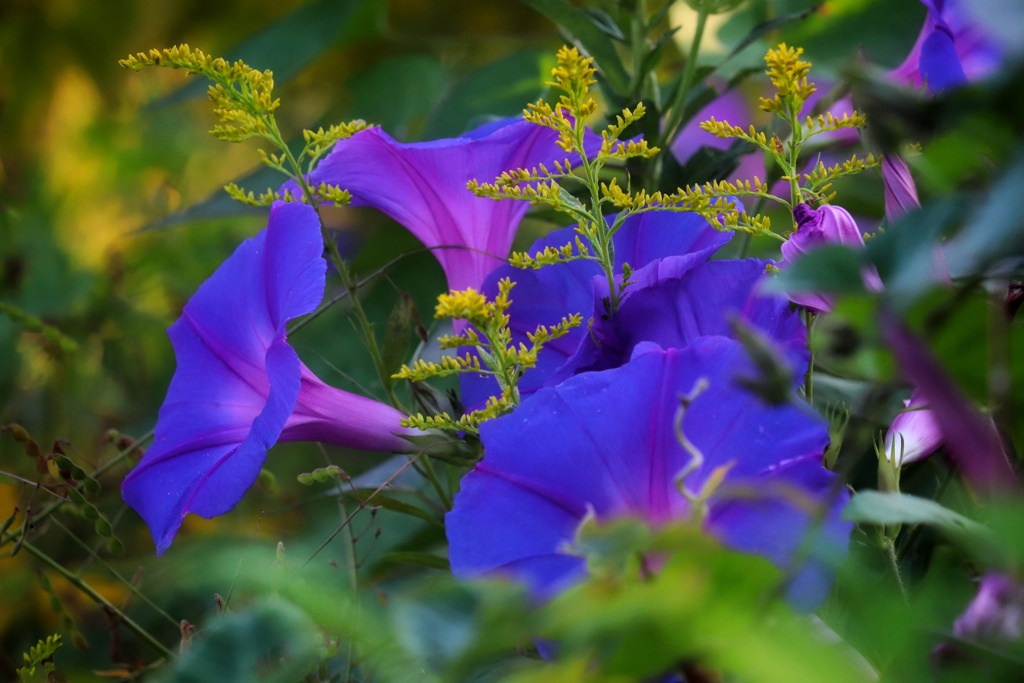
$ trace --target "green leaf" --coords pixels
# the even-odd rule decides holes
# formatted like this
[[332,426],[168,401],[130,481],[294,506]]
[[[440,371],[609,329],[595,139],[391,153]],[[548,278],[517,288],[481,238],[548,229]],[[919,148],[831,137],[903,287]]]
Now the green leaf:
[[861,271],[861,255],[842,245],[827,245],[807,254],[788,266],[779,274],[767,281],[766,287],[769,291],[799,293],[815,292],[856,294],[865,292]]
[[[870,52],[873,62],[885,67],[895,67],[910,51],[924,21],[926,11],[919,3],[894,3],[889,0],[829,0],[826,11],[815,12],[804,20],[786,25],[775,36],[774,40],[805,48],[807,56],[817,69],[828,68],[838,70],[864,45],[865,37],[870,36]],[[797,0],[796,2],[774,3],[779,13],[795,13],[809,6],[822,3]],[[884,17],[886,30],[878,31],[879,17]]]
[[931,500],[901,493],[886,493],[870,490],[865,490],[852,497],[843,512],[843,520],[882,525],[911,524],[929,524],[942,528],[961,530],[969,529],[984,530],[981,525]]
[[588,16],[594,25],[612,39],[618,41],[625,41],[625,36],[621,28],[609,14],[603,10],[596,8],[581,7],[580,10]]
[[1013,164],[986,195],[987,199],[973,214],[969,223],[946,245],[947,259],[958,265],[957,274],[983,274],[995,264],[1008,258],[1024,256],[1024,230],[1022,226],[1019,197],[1020,189],[1024,184],[1024,154],[1018,154]]
[[628,575],[608,575],[590,578],[561,594],[543,608],[543,636],[558,640],[561,660],[584,655],[588,660],[588,680],[642,680],[677,670],[681,662],[697,664],[730,680],[773,682],[864,681],[865,677],[858,672],[845,651],[824,641],[805,618],[784,607],[779,592],[781,576],[764,558],[727,551],[699,529],[671,526],[658,531],[652,556],[658,558],[658,569],[641,579]]
[[932,500],[902,493],[886,493],[870,490],[865,490],[853,496],[843,511],[843,520],[879,525],[922,524],[934,527],[948,535],[953,540],[984,555],[990,556],[998,552],[995,537],[988,528]]
[[788,14],[758,23],[734,46],[727,59],[734,57],[747,47],[762,37],[788,24],[803,20],[817,12],[822,3],[818,3],[810,7]]
[[410,139],[410,132],[422,129],[426,122],[427,115],[434,110],[447,85],[447,75],[444,67],[435,57],[420,55],[406,55],[383,59],[353,76],[348,85],[351,101],[347,116],[366,120],[380,126],[397,139],[403,140]]
[[547,50],[525,50],[515,53],[470,72],[457,81],[440,100],[430,116],[424,132],[424,139],[433,139],[457,136],[485,118],[495,117],[520,116],[526,103],[536,100],[545,87],[545,82],[550,76],[550,70],[554,63],[554,55]]
[[912,303],[934,285],[941,270],[946,267],[939,253],[939,236],[943,230],[959,213],[957,200],[950,199],[932,203],[903,217],[894,224],[867,241],[865,252],[868,258],[875,266],[885,284],[884,296],[901,310]]
[[412,596],[402,596],[395,600],[391,607],[394,628],[398,639],[413,654],[429,663],[432,668],[440,668],[467,651],[478,637],[479,621],[477,614],[479,599],[469,591],[453,585],[446,590]]
[[587,54],[595,58],[598,71],[606,78],[613,90],[621,94],[627,92],[631,80],[617,53],[611,38],[599,24],[587,13],[573,6],[566,0],[520,0],[525,4],[542,13],[575,39]]

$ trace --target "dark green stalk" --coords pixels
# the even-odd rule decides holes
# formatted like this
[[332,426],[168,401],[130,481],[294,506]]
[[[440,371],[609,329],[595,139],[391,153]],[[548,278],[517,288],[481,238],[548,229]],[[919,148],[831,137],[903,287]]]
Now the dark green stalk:
[[658,146],[664,148],[675,138],[683,124],[687,102],[696,74],[696,67],[703,35],[709,14],[702,3],[697,8],[697,22],[693,39],[691,45],[682,79],[671,104],[670,115],[667,123],[664,129]]

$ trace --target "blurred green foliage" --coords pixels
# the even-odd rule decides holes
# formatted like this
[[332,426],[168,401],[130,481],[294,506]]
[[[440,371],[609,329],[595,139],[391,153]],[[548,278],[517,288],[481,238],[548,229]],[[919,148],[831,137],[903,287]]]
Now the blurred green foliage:
[[[457,585],[448,574],[439,501],[423,492],[402,459],[384,461],[304,443],[276,446],[260,483],[231,514],[212,522],[190,517],[173,549],[156,562],[148,532],[119,499],[119,481],[140,452],[131,440],[150,431],[175,365],[165,331],[194,290],[241,241],[263,227],[263,214],[231,202],[219,188],[231,180],[260,191],[275,181],[257,167],[254,144],[223,145],[206,134],[212,123],[201,85],[166,71],[132,75],[116,65],[128,53],[182,42],[276,72],[284,133],[362,117],[406,141],[454,136],[492,117],[514,115],[543,92],[555,51],[563,40],[578,41],[599,59],[601,92],[607,111],[643,100],[650,110],[643,133],[656,136],[692,36],[693,13],[685,3],[442,0],[344,0],[142,3],[7,0],[0,8],[0,299],[0,425],[21,424],[25,438],[0,432],[0,519],[6,556],[0,559],[0,679],[12,679],[24,651],[57,630],[69,641],[55,656],[57,675],[67,680],[130,680],[162,667],[159,680],[382,680],[624,680],[672,668],[698,680],[706,667],[750,681],[867,680],[872,668],[886,680],[970,680],[979,674],[1019,681],[1024,659],[1017,650],[974,652],[936,674],[927,653],[950,637],[951,624],[973,594],[972,578],[986,568],[1017,569],[1024,556],[1021,504],[982,505],[938,457],[904,473],[904,492],[937,501],[923,510],[908,497],[892,510],[863,503],[851,554],[820,622],[794,615],[777,601],[781,576],[763,561],[731,553],[686,529],[663,529],[664,571],[647,583],[605,573],[535,611],[520,590],[503,584]],[[824,249],[788,271],[779,284],[812,284],[852,293],[816,330],[813,342],[825,372],[815,393],[820,408],[842,404],[852,417],[837,463],[855,489],[876,486],[872,443],[907,391],[876,329],[879,306],[891,307],[922,335],[965,393],[981,403],[996,398],[995,418],[1019,453],[1024,444],[1024,351],[1020,321],[999,323],[1000,293],[980,287],[981,276],[1001,256],[1024,253],[1017,199],[1022,179],[1020,73],[927,103],[898,98],[851,66],[860,56],[886,68],[899,64],[916,38],[925,10],[912,0],[750,0],[735,11],[712,19],[697,75],[757,92],[764,46],[779,40],[804,46],[819,75],[848,80],[876,124],[879,145],[911,138],[925,142],[922,155],[911,159],[925,206],[871,240],[865,252]],[[445,283],[435,262],[406,231],[369,210],[328,211],[325,216],[363,283],[363,302],[379,330],[397,326],[396,349],[418,348],[410,321],[431,325],[433,301]],[[357,343],[342,303],[291,337],[303,360],[331,385],[378,394],[368,353]],[[665,154],[660,176],[675,185],[730,175],[738,157],[707,153],[682,167]],[[842,183],[840,195],[873,229],[882,222],[881,186],[870,176]],[[931,248],[944,238],[961,287],[952,298],[928,277]],[[642,10],[657,18],[643,49],[630,50],[623,27]],[[530,640],[538,635],[562,642],[564,658],[544,668]],[[858,273],[865,262],[876,266],[887,286],[882,296],[863,293]],[[352,477],[300,485],[298,475],[330,464]],[[552,226],[540,213],[524,222],[521,245]],[[1000,559],[979,552],[973,525],[985,525]],[[725,254],[769,253],[770,246],[737,239]],[[897,520],[907,527],[888,549],[881,529]],[[698,88],[685,110],[691,115],[715,94]],[[626,558],[647,548],[612,546]],[[643,166],[631,170],[638,179],[658,174]]]

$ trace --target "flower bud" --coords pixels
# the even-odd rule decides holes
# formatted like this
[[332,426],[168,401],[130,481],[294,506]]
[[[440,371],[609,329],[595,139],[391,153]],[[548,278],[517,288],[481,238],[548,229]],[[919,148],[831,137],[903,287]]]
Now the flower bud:
[[794,210],[794,216],[797,221],[797,229],[782,247],[782,251],[787,261],[793,261],[796,257],[826,244],[842,244],[856,248],[863,247],[864,241],[856,222],[850,213],[841,207],[829,205],[823,205],[817,210],[801,202]]
[[[864,239],[854,219],[849,212],[839,206],[825,205],[813,210],[808,204],[802,203],[796,206],[793,213],[797,223],[797,228],[781,248],[785,263],[790,264],[802,256],[820,247],[832,244],[842,244],[857,249],[864,248]],[[833,306],[833,297],[821,293],[788,293],[789,300],[818,312],[830,312]],[[865,278],[869,287],[880,288],[881,284],[874,272]]]
[[882,175],[885,193],[885,215],[887,221],[890,225],[903,215],[921,206],[919,201],[915,184],[905,160],[897,155],[886,155],[882,161]]
[[899,414],[893,421],[885,437],[884,446],[885,457],[894,459],[897,466],[923,459],[938,449],[942,442],[941,431],[932,411],[927,409],[915,409],[927,404],[916,389],[909,400],[905,402],[907,410]]

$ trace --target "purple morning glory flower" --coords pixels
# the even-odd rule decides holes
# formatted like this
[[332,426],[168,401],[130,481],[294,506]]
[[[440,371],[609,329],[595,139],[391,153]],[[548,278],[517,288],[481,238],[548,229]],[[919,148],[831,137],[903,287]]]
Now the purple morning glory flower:
[[[829,435],[824,421],[806,406],[795,402],[771,407],[736,385],[737,377],[753,369],[740,343],[721,337],[702,337],[684,349],[663,350],[650,343],[639,346],[629,363],[614,369],[577,375],[556,386],[544,388],[523,402],[514,413],[483,424],[480,431],[486,455],[464,479],[446,523],[452,569],[457,577],[506,576],[523,582],[537,598],[551,597],[585,576],[585,561],[569,549],[581,521],[591,512],[601,521],[621,516],[637,516],[657,525],[688,516],[691,505],[676,488],[676,477],[692,460],[675,437],[674,422],[681,395],[688,394],[703,377],[709,387],[688,407],[683,426],[686,436],[703,454],[704,463],[685,480],[689,491],[699,490],[713,470],[731,464],[722,486],[709,498],[704,527],[734,549],[758,554],[787,567],[812,525],[807,511],[792,501],[794,489],[824,508],[824,521],[814,542],[815,553],[842,555],[852,526],[839,518],[846,494],[820,462]],[[790,597],[803,607],[818,604],[830,587],[829,572],[814,559],[803,567],[790,588]]]
[[830,205],[823,205],[815,210],[807,204],[801,203],[794,208],[794,216],[797,221],[797,228],[782,246],[783,255],[787,261],[793,261],[798,257],[826,244],[842,244],[855,248],[862,248],[864,244],[863,237],[852,215],[842,207]]
[[[607,282],[599,265],[592,261],[581,260],[532,270],[521,270],[505,264],[488,275],[482,290],[489,298],[495,296],[499,279],[509,277],[517,284],[511,293],[510,324],[514,344],[528,343],[527,334],[533,332],[539,324],[550,325],[571,314],[600,317],[603,313],[600,295],[607,292]],[[635,287],[657,279],[660,268],[672,268],[679,273],[706,260],[731,238],[731,234],[715,230],[698,214],[654,211],[629,217],[614,236],[616,271],[628,262],[634,270]],[[525,374],[519,385],[520,392],[527,396],[544,384],[575,354],[588,333],[584,325],[546,345],[538,357],[538,365]],[[461,384],[463,403],[471,407],[480,405],[498,391],[496,382],[488,377],[463,374]],[[576,234],[571,226],[553,232],[533,243],[527,252],[533,254],[549,246],[558,248],[573,241]]]
[[883,444],[884,454],[888,458],[895,454],[896,465],[900,466],[926,458],[939,448],[942,442],[942,432],[932,411],[923,406],[927,405],[920,392],[915,390],[909,400],[904,403],[908,410],[899,414],[893,421],[885,436]]
[[486,275],[506,261],[518,225],[529,205],[521,201],[498,201],[474,196],[466,187],[469,180],[489,182],[506,170],[535,167],[542,163],[553,169],[553,162],[575,158],[557,146],[557,134],[550,129],[520,120],[492,123],[456,138],[410,143],[398,142],[380,128],[370,128],[338,142],[309,177],[314,185],[325,182],[351,191],[353,206],[375,207],[406,228],[434,253],[445,272],[450,290],[479,289]]
[[975,24],[961,0],[921,0],[928,10],[924,26],[911,52],[903,63],[889,74],[892,78],[919,87],[926,84],[930,92],[940,92],[985,77],[997,68],[1003,57],[1001,48]]
[[637,345],[643,342],[652,342],[664,348],[683,348],[702,336],[734,336],[731,321],[735,318],[760,331],[787,355],[794,377],[802,377],[809,362],[806,327],[785,297],[762,293],[761,287],[767,262],[756,259],[713,261],[695,264],[668,259],[658,263],[657,278],[644,282],[639,281],[626,294],[615,317],[596,317],[587,334],[581,340],[576,351],[550,379],[547,384],[556,383],[580,372],[618,367],[628,361]]
[[168,548],[188,512],[209,518],[230,511],[256,480],[269,448],[277,441],[310,440],[325,441],[360,449],[384,451],[404,450],[410,445],[397,434],[412,433],[398,425],[403,415],[390,406],[325,385],[304,366],[285,338],[287,321],[315,310],[323,296],[326,266],[319,223],[313,208],[301,204],[276,202],[271,210],[267,228],[241,245],[196,292],[168,332],[179,363],[158,418],[153,445],[122,483],[123,499],[147,521],[160,554]]

